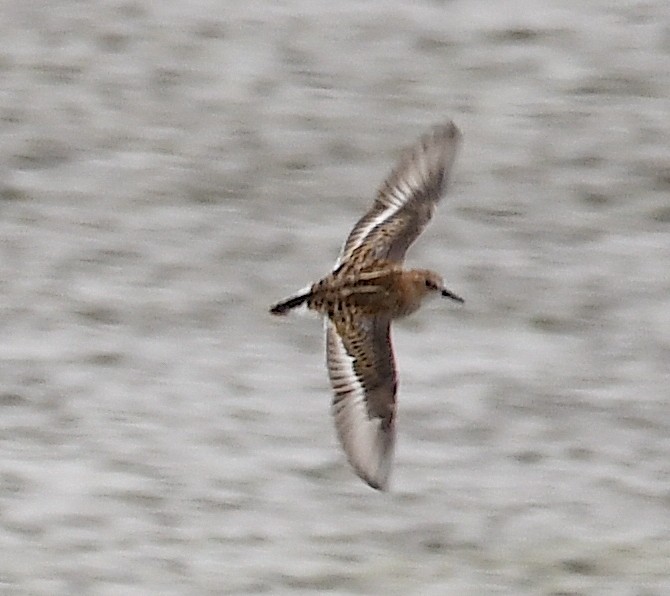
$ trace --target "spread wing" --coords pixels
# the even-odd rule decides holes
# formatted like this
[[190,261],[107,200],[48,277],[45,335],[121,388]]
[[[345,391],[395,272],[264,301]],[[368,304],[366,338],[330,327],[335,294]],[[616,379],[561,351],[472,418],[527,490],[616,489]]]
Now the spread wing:
[[328,372],[334,395],[332,409],[338,436],[350,463],[358,475],[372,487],[383,490],[387,487],[392,461],[395,438],[396,373],[390,334],[390,319],[385,315],[373,317],[362,317],[326,319],[326,347]]
[[437,126],[420,138],[415,145],[405,150],[395,168],[379,189],[373,206],[355,225],[345,243],[335,266],[336,270],[343,262],[351,259],[379,258],[399,262],[403,261],[407,249],[418,236],[431,218],[435,207],[445,191],[461,135],[454,123],[450,121],[442,125]]

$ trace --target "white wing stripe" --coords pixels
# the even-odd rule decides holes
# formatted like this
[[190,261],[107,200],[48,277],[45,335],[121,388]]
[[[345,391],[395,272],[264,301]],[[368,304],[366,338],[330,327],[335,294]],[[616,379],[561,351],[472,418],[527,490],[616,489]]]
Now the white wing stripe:
[[[404,205],[404,201],[403,201],[382,211],[379,215],[370,221],[362,228],[356,231],[356,241],[348,250],[349,254],[359,247],[370,232],[378,225],[386,221],[398,212],[400,208]],[[347,241],[345,241],[338,258],[333,269],[336,270],[341,264],[342,259],[344,255],[344,251]]]
[[[402,229],[396,231],[400,238],[392,239],[377,238],[382,245],[380,253],[392,250],[392,246],[395,241],[398,249],[393,260],[402,261],[406,249],[416,238],[429,219],[422,216],[424,207],[428,206],[432,209],[444,194],[460,137],[460,133],[453,122],[449,121],[425,134],[413,147],[409,147],[403,154],[395,167],[380,189],[373,210],[381,203],[386,207],[382,213],[368,220],[369,213],[358,222],[343,246],[335,265],[335,269],[370,237],[376,226],[394,216],[406,205],[414,201],[423,207],[415,213],[409,213]],[[419,214],[419,220],[411,216]]]
[[328,364],[332,386],[335,392],[332,409],[340,439],[350,462],[355,469],[364,479],[383,489],[387,484],[391,463],[391,451],[388,447],[388,439],[381,428],[381,419],[370,419],[366,402],[365,389],[355,372],[353,359],[348,354],[334,324],[328,320],[328,334],[327,346]]

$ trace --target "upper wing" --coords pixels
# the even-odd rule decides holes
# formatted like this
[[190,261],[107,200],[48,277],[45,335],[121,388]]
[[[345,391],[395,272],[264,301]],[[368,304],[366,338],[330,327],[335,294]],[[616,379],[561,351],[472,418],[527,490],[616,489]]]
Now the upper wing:
[[330,381],[334,392],[332,407],[337,433],[349,461],[359,476],[374,488],[384,490],[387,486],[391,467],[395,437],[396,374],[390,335],[390,320],[382,315],[372,318],[355,317],[347,322],[343,319],[334,321],[326,317],[326,341],[327,363]]
[[352,257],[366,258],[379,258],[401,262],[408,247],[416,239],[430,219],[436,205],[445,191],[461,135],[454,123],[450,121],[436,127],[420,138],[415,145],[405,150],[395,168],[379,189],[373,206],[354,226],[342,249],[335,268]]

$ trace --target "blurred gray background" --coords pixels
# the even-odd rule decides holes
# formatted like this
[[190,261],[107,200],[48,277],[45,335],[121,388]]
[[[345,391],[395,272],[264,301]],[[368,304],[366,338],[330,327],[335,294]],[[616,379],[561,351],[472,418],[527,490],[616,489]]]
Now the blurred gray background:
[[[0,6],[0,595],[283,594],[505,594],[657,596],[670,593],[670,7],[667,1],[550,0],[381,2],[245,1],[5,1]],[[466,306],[437,301],[394,329],[401,378],[398,446],[390,494],[375,493],[353,476],[334,438],[318,320],[270,318],[268,305],[330,270],[343,239],[404,147],[431,125],[452,117],[465,135],[449,195],[407,262],[439,270]]]

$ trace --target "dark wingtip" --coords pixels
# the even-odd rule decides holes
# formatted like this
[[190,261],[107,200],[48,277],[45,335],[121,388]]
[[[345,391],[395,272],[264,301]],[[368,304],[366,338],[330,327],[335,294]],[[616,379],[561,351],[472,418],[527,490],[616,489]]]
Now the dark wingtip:
[[370,480],[366,480],[366,484],[367,483],[369,487],[380,492],[387,492],[388,489],[386,484],[382,484],[382,483]]
[[448,121],[436,127],[438,131],[439,131],[443,134],[448,138],[460,138],[462,135],[459,129],[453,121],[454,120],[448,120]]

